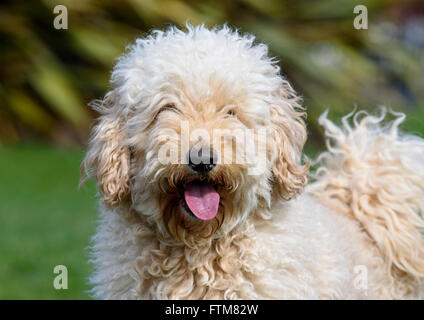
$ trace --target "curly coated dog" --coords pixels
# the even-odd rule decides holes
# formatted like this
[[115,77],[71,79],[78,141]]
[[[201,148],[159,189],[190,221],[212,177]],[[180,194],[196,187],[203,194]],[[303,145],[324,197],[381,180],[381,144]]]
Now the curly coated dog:
[[117,62],[111,77],[111,90],[102,99],[91,104],[100,115],[94,128],[82,169],[85,178],[96,177],[100,193],[100,224],[93,240],[92,255],[95,271],[91,278],[95,298],[118,299],[385,299],[423,298],[424,244],[422,233],[424,205],[424,139],[397,131],[405,115],[381,109],[377,116],[363,111],[345,116],[340,125],[333,124],[324,113],[318,120],[325,130],[328,150],[318,157],[312,181],[308,184],[309,160],[301,154],[307,135],[304,119],[306,113],[296,93],[282,75],[275,59],[270,57],[266,45],[254,43],[254,36],[242,34],[226,26],[209,29],[203,26],[188,26],[185,31],[172,27],[137,40]]

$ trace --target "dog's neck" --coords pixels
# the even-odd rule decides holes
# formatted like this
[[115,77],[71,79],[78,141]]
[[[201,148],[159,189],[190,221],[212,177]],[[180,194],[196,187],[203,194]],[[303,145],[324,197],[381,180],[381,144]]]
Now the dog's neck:
[[142,298],[191,299],[254,298],[254,296],[238,296],[240,292],[248,292],[245,287],[254,279],[254,268],[259,265],[254,248],[254,234],[255,230],[254,221],[254,216],[224,236],[216,238],[201,245],[191,247],[175,241],[169,241],[158,236],[157,230],[150,226],[134,211],[119,212],[125,220],[135,227],[137,231],[136,241],[140,254],[135,261],[135,268],[138,278],[138,294]]

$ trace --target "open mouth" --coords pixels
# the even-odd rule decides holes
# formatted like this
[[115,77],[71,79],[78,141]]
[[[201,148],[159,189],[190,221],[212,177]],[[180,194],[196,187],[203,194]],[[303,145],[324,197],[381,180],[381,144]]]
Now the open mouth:
[[196,180],[191,182],[183,187],[183,197],[182,206],[187,213],[201,220],[210,220],[216,217],[218,211],[220,200],[220,196],[216,190],[213,184],[205,181]]

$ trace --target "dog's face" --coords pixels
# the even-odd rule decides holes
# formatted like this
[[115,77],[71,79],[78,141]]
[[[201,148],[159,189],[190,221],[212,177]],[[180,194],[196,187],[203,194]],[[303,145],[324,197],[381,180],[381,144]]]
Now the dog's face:
[[302,111],[290,86],[279,74],[279,70],[268,56],[266,46],[252,46],[253,38],[240,36],[226,28],[210,31],[202,27],[188,29],[187,33],[173,29],[137,42],[116,66],[112,75],[113,90],[106,95],[105,99],[94,104],[101,116],[93,132],[89,150],[82,167],[87,170],[94,170],[104,202],[108,207],[133,209],[163,237],[193,245],[219,237],[243,222],[260,207],[262,215],[276,197],[289,198],[295,195],[306,182],[307,166],[301,166],[301,153],[306,137]]

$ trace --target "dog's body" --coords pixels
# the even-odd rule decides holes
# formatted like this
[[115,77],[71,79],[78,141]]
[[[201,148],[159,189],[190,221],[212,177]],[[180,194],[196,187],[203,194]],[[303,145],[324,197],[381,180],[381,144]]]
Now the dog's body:
[[[97,243],[94,248],[96,258],[95,263],[99,268],[92,280],[96,285],[95,296],[99,298],[116,299],[199,299],[203,298],[218,299],[306,299],[329,298],[394,298],[395,294],[390,294],[390,279],[386,274],[385,265],[381,256],[358,224],[322,206],[310,195],[304,193],[296,200],[279,206],[280,215],[268,221],[250,221],[245,227],[251,230],[238,230],[234,239],[217,241],[213,246],[199,250],[184,247],[164,246],[159,250],[160,243],[151,235],[145,238],[138,228],[143,228],[142,224],[128,223],[115,213],[106,210],[102,211],[102,224],[95,239]],[[196,263],[190,266],[185,260],[187,255],[195,259]],[[170,269],[164,261],[171,258],[176,260]],[[143,293],[139,292],[145,281],[149,284]],[[223,246],[225,251],[219,254],[216,247]],[[360,283],[366,280],[366,286]],[[364,272],[362,266],[368,267]],[[134,271],[136,265],[139,272]]]
[[[333,144],[320,158],[315,182],[305,188],[308,166],[301,163],[301,152],[306,136],[302,110],[292,89],[282,77],[263,45],[253,46],[253,38],[241,36],[227,28],[208,30],[202,27],[190,28],[187,34],[174,28],[139,41],[118,64],[112,77],[113,91],[95,106],[102,116],[95,130],[83,168],[97,176],[102,197],[101,221],[92,249],[96,270],[92,278],[94,297],[114,299],[284,299],[423,298],[424,242],[421,233],[424,204],[424,140],[414,136],[400,137],[397,131],[402,115],[383,130],[384,110],[380,118],[358,113],[354,118],[354,127],[349,126],[346,117],[340,129],[323,116],[320,120]],[[182,154],[181,145],[165,131],[172,128],[181,136],[180,121],[185,121],[192,131],[200,127],[211,133],[214,128],[265,129],[267,135],[265,170],[260,174],[250,175],[247,170],[256,165],[218,163],[207,167],[190,164],[162,164],[157,158],[164,143],[172,142]],[[227,150],[234,150],[234,143],[223,143],[216,156],[223,159]],[[234,142],[250,150],[254,139]],[[219,204],[204,196],[204,192],[218,198]],[[190,139],[190,148],[200,139]],[[194,192],[201,203],[191,200]]]

